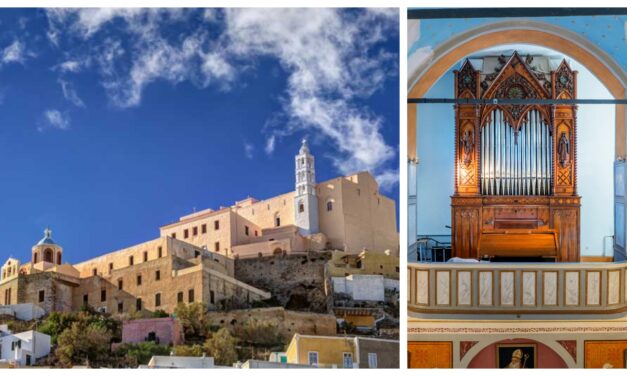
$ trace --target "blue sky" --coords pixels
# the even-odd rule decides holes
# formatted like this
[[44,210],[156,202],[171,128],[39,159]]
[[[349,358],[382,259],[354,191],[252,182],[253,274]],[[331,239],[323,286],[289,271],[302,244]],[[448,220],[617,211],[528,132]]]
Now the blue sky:
[[30,247],[40,239],[45,226],[50,225],[55,239],[64,247],[65,261],[75,262],[158,237],[158,227],[193,211],[230,204],[249,195],[262,199],[293,190],[293,159],[302,137],[308,137],[317,160],[318,181],[362,170],[370,170],[382,184],[382,192],[398,201],[399,86],[398,67],[398,10],[169,10],[97,9],[73,10],[1,9],[0,14],[0,206],[0,256],[29,260]]

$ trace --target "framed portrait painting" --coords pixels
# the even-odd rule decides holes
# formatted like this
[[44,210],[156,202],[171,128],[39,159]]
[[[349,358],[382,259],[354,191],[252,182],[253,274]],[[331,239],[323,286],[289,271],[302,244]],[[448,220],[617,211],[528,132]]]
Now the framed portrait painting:
[[537,349],[535,344],[496,344],[496,363],[497,368],[529,368],[527,369],[537,368]]

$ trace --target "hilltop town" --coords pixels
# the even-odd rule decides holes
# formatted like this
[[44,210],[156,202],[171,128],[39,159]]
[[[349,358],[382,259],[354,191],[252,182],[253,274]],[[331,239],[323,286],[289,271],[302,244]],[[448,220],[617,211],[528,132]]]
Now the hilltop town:
[[45,229],[43,238],[32,247],[29,262],[10,257],[2,266],[0,278],[0,367],[152,367],[156,368],[269,367],[306,367],[375,368],[398,367],[399,241],[396,223],[395,202],[381,194],[376,180],[367,171],[316,183],[315,159],[304,139],[295,159],[295,190],[263,201],[249,197],[230,206],[194,212],[161,227],[157,238],[75,264],[64,263],[62,243],[53,239],[52,229]]

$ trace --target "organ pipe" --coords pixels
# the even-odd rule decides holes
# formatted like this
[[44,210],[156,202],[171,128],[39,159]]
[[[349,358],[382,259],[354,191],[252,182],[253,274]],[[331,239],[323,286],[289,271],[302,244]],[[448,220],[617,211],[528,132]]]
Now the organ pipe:
[[494,109],[488,118],[482,129],[481,138],[481,193],[485,195],[550,195],[552,156],[552,136],[548,125],[537,110],[530,110],[520,125],[519,129],[514,129],[500,109]]

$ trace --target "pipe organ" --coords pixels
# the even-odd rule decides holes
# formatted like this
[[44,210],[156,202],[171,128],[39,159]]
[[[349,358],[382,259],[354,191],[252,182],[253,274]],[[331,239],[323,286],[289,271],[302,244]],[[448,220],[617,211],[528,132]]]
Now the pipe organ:
[[455,93],[457,98],[471,98],[494,99],[487,104],[456,104],[455,157],[455,193],[452,197],[452,236],[453,256],[465,258],[500,257],[541,257],[564,261],[579,261],[580,199],[576,192],[576,105],[499,104],[499,99],[576,99],[576,72],[572,71],[565,60],[554,70],[548,58],[528,56],[524,58],[515,52],[511,57],[486,57],[478,70],[467,59],[459,71],[455,71]]

